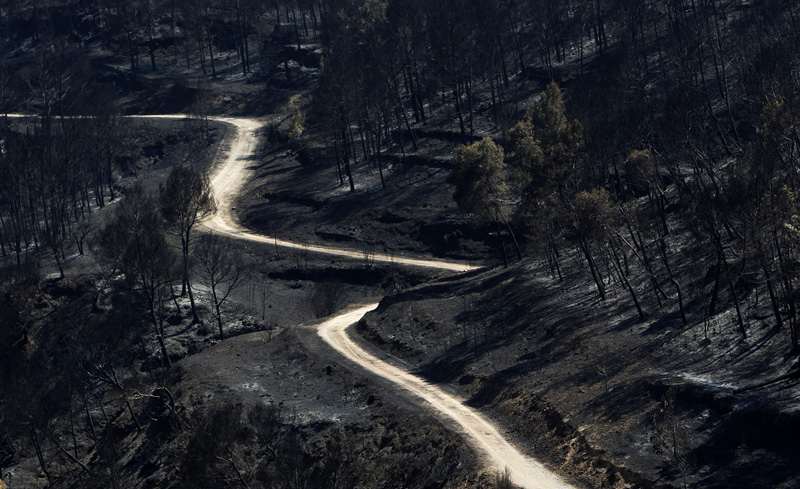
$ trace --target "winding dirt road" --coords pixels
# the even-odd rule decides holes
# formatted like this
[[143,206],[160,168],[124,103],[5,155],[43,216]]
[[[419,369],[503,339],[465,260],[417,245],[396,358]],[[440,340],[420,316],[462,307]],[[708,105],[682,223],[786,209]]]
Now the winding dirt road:
[[211,182],[217,201],[218,210],[216,215],[205,223],[206,227],[216,232],[238,239],[281,247],[360,260],[454,271],[469,271],[480,267],[463,263],[422,259],[382,253],[376,253],[328,247],[294,242],[249,232],[236,222],[232,213],[232,204],[250,175],[249,163],[257,148],[259,137],[259,130],[263,129],[264,123],[254,119],[217,117],[212,120],[233,124],[237,129],[236,134],[231,138],[230,147],[226,159],[212,170]]
[[[318,329],[319,336],[334,349],[369,372],[390,381],[420,399],[439,415],[455,421],[475,447],[487,455],[487,466],[499,472],[508,467],[513,483],[528,489],[566,489],[571,487],[537,461],[523,455],[502,436],[496,427],[475,410],[465,405],[463,400],[449,394],[402,369],[381,360],[358,346],[347,334],[347,329],[367,313],[377,307],[377,302],[348,310],[323,322]],[[239,225],[232,214],[232,204],[250,175],[247,162],[252,160],[259,141],[259,131],[264,127],[263,123],[253,119],[235,118],[214,118],[214,120],[231,124],[236,127],[236,134],[231,137],[227,157],[212,169],[211,183],[217,200],[218,210],[216,215],[205,224],[207,228],[236,239],[362,260],[366,258],[363,252],[291,242],[249,232]],[[453,271],[468,271],[479,267],[462,263],[405,257],[378,253],[369,255],[369,260],[403,265]]]
[[[390,381],[435,413],[456,423],[473,446],[486,455],[486,465],[489,470],[502,471],[508,467],[513,483],[528,489],[567,489],[571,487],[537,461],[523,455],[502,436],[496,427],[477,411],[465,405],[464,401],[413,375],[370,354],[350,339],[346,330],[367,313],[378,306],[374,303],[349,309],[342,313],[325,321],[318,326],[317,334],[335,350],[370,373]],[[380,253],[365,255],[363,251],[358,251],[298,243],[249,232],[235,221],[232,211],[232,204],[251,174],[250,163],[255,157],[264,123],[255,119],[227,117],[211,117],[216,121],[229,124],[236,128],[234,135],[228,136],[226,156],[215,162],[210,179],[217,200],[218,210],[214,217],[204,223],[207,229],[236,239],[354,259],[459,272],[477,269],[477,266],[456,262],[406,257]],[[157,115],[153,116],[133,116],[145,118],[182,119],[185,115]],[[30,117],[11,113],[10,117]]]
[[402,369],[381,360],[359,347],[348,335],[346,330],[360,319],[363,315],[377,307],[377,302],[350,310],[325,321],[319,327],[318,334],[337,351],[373,374],[389,380],[422,400],[439,415],[455,421],[465,436],[481,451],[487,455],[486,463],[491,469],[501,472],[507,467],[514,483],[527,489],[564,489],[572,487],[564,483],[559,477],[535,460],[522,454],[506,440],[494,425],[485,418],[476,410],[465,405],[463,400],[447,393],[441,389]]

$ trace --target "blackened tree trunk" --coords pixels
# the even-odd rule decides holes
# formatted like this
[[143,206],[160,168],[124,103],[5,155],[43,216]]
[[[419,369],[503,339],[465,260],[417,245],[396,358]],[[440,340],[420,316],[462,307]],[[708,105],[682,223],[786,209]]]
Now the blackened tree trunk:
[[606,292],[602,277],[594,259],[589,242],[584,238],[579,238],[578,242],[579,246],[585,257],[589,266],[592,276],[597,288],[597,290],[601,300],[606,300]]

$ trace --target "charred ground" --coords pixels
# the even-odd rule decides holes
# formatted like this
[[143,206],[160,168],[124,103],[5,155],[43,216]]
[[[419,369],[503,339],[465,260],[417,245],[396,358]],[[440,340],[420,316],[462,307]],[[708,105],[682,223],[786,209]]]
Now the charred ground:
[[[0,8],[4,41],[0,93],[4,110],[44,114],[57,123],[69,114],[146,113],[236,114],[264,116],[275,131],[254,163],[257,175],[236,208],[244,224],[267,234],[364,250],[360,264],[315,258],[308,253],[237,246],[254,272],[225,317],[232,339],[216,341],[207,304],[200,305],[205,325],[192,324],[182,298],[169,305],[168,348],[178,367],[165,371],[138,299],[78,255],[66,261],[65,279],[55,279],[55,264],[43,251],[21,268],[6,258],[2,307],[3,383],[0,473],[10,486],[176,485],[192,471],[191,457],[219,462],[208,481],[292,485],[280,475],[302,469],[312,483],[329,485],[332,472],[374,488],[380,478],[399,484],[411,458],[428,462],[407,485],[489,485],[491,477],[475,476],[479,461],[437,423],[405,405],[390,407],[391,393],[359,379],[290,329],[315,315],[309,303],[320,283],[335,284],[338,304],[390,295],[356,330],[366,343],[402,358],[428,378],[457,391],[491,414],[522,447],[591,487],[792,487],[798,483],[791,463],[797,458],[797,269],[796,208],[797,6],[790,2],[470,2],[469,10],[449,2],[344,2],[272,3],[260,15],[216,4],[202,12],[141,2],[116,7],[88,3],[18,2]],[[513,223],[526,255],[505,270],[488,270],[450,279],[373,265],[371,251],[414,252],[500,264],[498,232],[458,211],[446,179],[459,147],[491,135],[515,157],[510,131],[551,79],[560,82],[569,121],[581,119],[587,136],[578,158],[560,160],[556,170],[580,163],[551,211],[516,215]],[[136,172],[154,191],[171,166],[188,159],[209,163],[226,128],[197,147],[170,122],[133,138],[116,175],[121,188]],[[610,227],[612,238],[580,235],[575,224],[575,196],[603,188],[622,219]],[[512,172],[507,211],[522,208],[525,179]],[[580,239],[594,247],[602,278],[593,281]],[[264,447],[267,435],[303,465],[296,468]],[[629,156],[647,148],[656,168],[643,172]],[[308,116],[305,135],[289,138],[297,109]],[[255,410],[267,399],[284,406],[280,413]],[[380,452],[374,460],[339,453]],[[640,300],[641,314],[631,305],[631,294]]]

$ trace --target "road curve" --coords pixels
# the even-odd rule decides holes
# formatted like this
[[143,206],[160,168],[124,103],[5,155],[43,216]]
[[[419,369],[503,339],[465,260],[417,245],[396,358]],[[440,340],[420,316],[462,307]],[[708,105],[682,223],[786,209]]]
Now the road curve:
[[571,487],[537,461],[520,453],[499,433],[498,429],[477,411],[465,405],[463,400],[445,392],[441,389],[402,369],[381,360],[361,348],[348,335],[346,330],[368,312],[376,308],[378,304],[374,303],[349,310],[325,321],[319,326],[318,333],[323,340],[344,356],[374,374],[389,380],[425,402],[440,415],[456,422],[466,436],[487,456],[496,471],[501,471],[508,467],[513,483],[528,489],[566,489]]
[[[336,351],[374,375],[385,378],[423,401],[438,415],[453,420],[472,444],[487,456],[486,467],[498,471],[508,468],[513,482],[527,489],[568,489],[572,488],[540,463],[522,454],[499,433],[498,429],[476,410],[466,406],[462,400],[415,376],[370,354],[350,339],[346,330],[379,304],[374,303],[349,309],[321,323],[317,331],[319,336]],[[210,117],[215,121],[227,123],[235,127],[235,134],[228,136],[228,149],[225,158],[214,164],[210,179],[217,202],[218,212],[204,224],[207,229],[233,238],[264,244],[356,259],[459,272],[473,270],[479,267],[463,263],[397,256],[379,253],[365,255],[364,251],[358,251],[303,244],[249,232],[236,222],[232,213],[232,205],[250,174],[248,163],[255,155],[259,141],[259,132],[266,124],[256,119],[228,117]],[[133,116],[148,118],[183,119],[185,115]],[[24,115],[8,114],[12,117],[27,117]]]
[[226,160],[212,169],[211,182],[217,201],[218,213],[206,222],[205,226],[214,231],[238,239],[275,246],[359,260],[367,260],[371,262],[388,263],[410,266],[455,271],[469,271],[480,267],[464,263],[407,257],[393,254],[367,252],[360,250],[337,248],[299,243],[250,232],[237,223],[232,214],[232,204],[250,175],[249,162],[256,150],[259,138],[258,131],[264,127],[264,123],[254,119],[214,117],[213,120],[234,125],[238,131],[232,137]]
[[[423,400],[439,415],[455,421],[472,444],[488,456],[487,464],[497,472],[508,468],[513,482],[527,489],[565,489],[572,488],[540,463],[522,454],[499,433],[498,429],[477,411],[465,405],[463,401],[418,377],[379,359],[358,346],[347,334],[347,329],[379,304],[373,303],[346,311],[323,322],[318,329],[319,336],[334,349],[366,370],[390,381]],[[208,228],[233,238],[308,251],[357,259],[366,259],[403,265],[453,271],[468,271],[479,267],[462,263],[395,256],[377,253],[366,257],[364,252],[295,243],[249,232],[236,222],[231,211],[232,204],[248,176],[247,161],[251,159],[257,147],[259,130],[264,124],[254,119],[228,118],[213,118],[218,121],[233,124],[237,130],[231,141],[226,160],[212,171],[211,184],[217,199],[218,211],[206,224]]]
[[[370,251],[328,247],[294,242],[251,232],[236,222],[232,213],[233,204],[252,172],[248,165],[255,155],[260,139],[259,131],[265,127],[265,122],[254,118],[210,116],[210,120],[230,124],[236,129],[235,133],[227,137],[228,148],[223,159],[215,163],[210,176],[211,183],[217,202],[217,214],[203,223],[207,229],[237,239],[274,246],[376,263],[385,263],[459,272],[474,270],[481,267],[461,262],[408,257],[399,254],[377,253]],[[130,118],[182,120],[191,116],[184,114],[160,114],[158,115],[137,115],[125,116]],[[7,117],[18,118],[37,117],[29,114],[6,114]],[[69,118],[79,118],[84,116],[69,116]]]

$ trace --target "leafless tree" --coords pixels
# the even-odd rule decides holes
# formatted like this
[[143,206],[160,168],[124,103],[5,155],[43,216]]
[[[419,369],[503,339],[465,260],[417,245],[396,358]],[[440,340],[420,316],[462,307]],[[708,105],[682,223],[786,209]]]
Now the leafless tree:
[[219,331],[220,339],[224,339],[224,334],[221,309],[233,291],[245,283],[249,275],[241,258],[227,241],[214,234],[205,234],[199,239],[194,251],[198,273],[210,289]]
[[190,134],[190,138],[194,144],[195,150],[201,150],[211,142],[211,129],[209,123],[209,116],[212,111],[212,100],[211,96],[206,88],[203,84],[198,84],[194,101],[189,110],[189,116],[186,120],[186,124]]
[[194,322],[199,321],[190,281],[189,264],[191,233],[195,225],[216,212],[216,203],[207,176],[187,167],[179,166],[173,169],[164,184],[160,186],[160,203],[162,213],[168,224],[168,229],[180,238],[183,263],[182,276],[182,294],[188,290]]
[[686,433],[687,429],[682,422],[677,404],[678,400],[676,387],[670,387],[662,398],[661,404],[654,416],[654,433],[652,437],[653,448],[656,453],[662,455],[666,460],[682,477],[684,488],[687,488],[687,473],[691,467],[692,461],[690,455],[691,448]]
[[124,274],[129,284],[141,293],[146,302],[149,314],[155,328],[166,367],[172,366],[164,341],[164,332],[166,313],[166,304],[172,294],[172,286],[178,274],[173,254],[165,239],[161,223],[155,203],[144,191],[140,185],[136,185],[129,189],[111,221],[100,231],[98,240],[101,256]]

